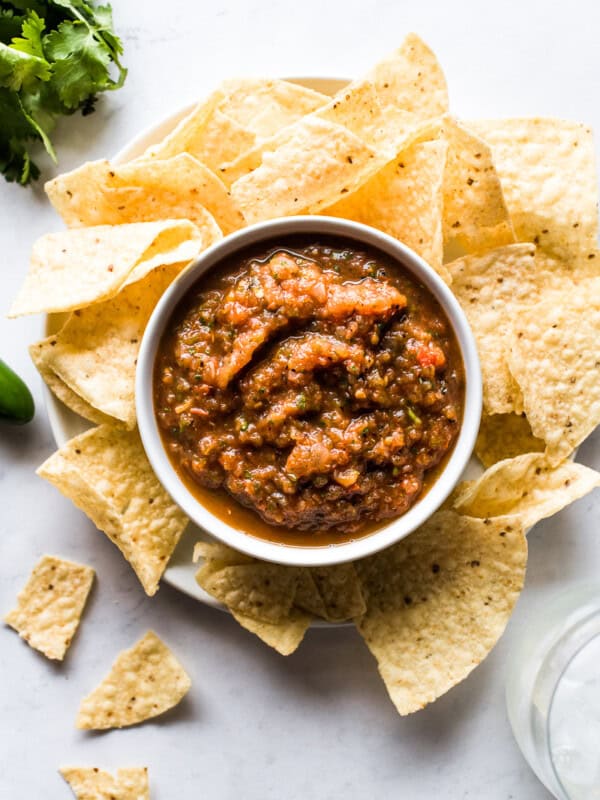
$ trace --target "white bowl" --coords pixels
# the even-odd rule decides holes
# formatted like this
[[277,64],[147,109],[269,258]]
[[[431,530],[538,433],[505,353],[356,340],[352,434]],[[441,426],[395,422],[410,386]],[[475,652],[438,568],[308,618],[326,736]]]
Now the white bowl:
[[[173,499],[194,522],[217,539],[237,550],[263,560],[297,566],[321,566],[357,560],[392,545],[416,529],[438,509],[457,483],[471,456],[480,422],[482,397],[480,364],[473,335],[458,302],[441,278],[417,254],[395,239],[373,228],[354,222],[323,216],[299,216],[266,221],[234,233],[204,252],[171,285],[157,305],[146,328],[139,353],[136,377],[136,401],[138,425],[144,447],[157,477]],[[196,499],[179,477],[164,448],[154,412],[153,395],[153,372],[157,350],[166,325],[180,300],[202,275],[232,255],[255,245],[294,234],[328,235],[354,240],[361,244],[379,249],[396,260],[431,292],[445,312],[457,338],[465,368],[465,401],[462,425],[451,455],[429,490],[403,515],[384,524],[381,528],[363,537],[341,543],[317,546],[292,545],[263,540],[231,526],[211,512]]]

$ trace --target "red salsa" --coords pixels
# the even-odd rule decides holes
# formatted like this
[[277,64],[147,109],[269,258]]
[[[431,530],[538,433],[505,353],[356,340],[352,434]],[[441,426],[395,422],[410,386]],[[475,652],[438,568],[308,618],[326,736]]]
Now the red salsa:
[[[267,538],[285,541],[339,541],[356,537],[379,522],[405,513],[435,477],[436,467],[452,449],[460,427],[464,398],[464,371],[459,349],[447,317],[429,291],[389,256],[351,241],[317,237],[288,239],[239,254],[197,282],[178,305],[160,345],[154,373],[155,411],[166,449],[175,468],[202,502],[208,491],[226,493],[276,528]],[[264,524],[247,531],[262,536]]]

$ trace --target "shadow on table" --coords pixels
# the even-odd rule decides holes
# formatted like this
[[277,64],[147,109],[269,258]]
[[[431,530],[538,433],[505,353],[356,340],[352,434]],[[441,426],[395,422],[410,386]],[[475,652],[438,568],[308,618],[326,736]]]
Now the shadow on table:
[[168,587],[163,587],[169,603],[179,607],[173,611],[196,619],[204,637],[227,637],[234,658],[237,649],[243,651],[244,669],[262,674],[274,693],[288,696],[295,707],[325,706],[335,713],[335,709],[344,705],[360,706],[358,716],[362,719],[368,717],[378,729],[385,728],[388,734],[402,741],[403,750],[409,749],[419,761],[433,759],[447,749],[449,741],[460,735],[460,731],[482,703],[489,688],[490,671],[483,665],[470,676],[467,684],[463,683],[420,712],[406,717],[400,717],[391,702],[377,670],[376,663],[354,626],[309,630],[298,650],[290,656],[282,657],[236,623],[230,615],[206,607]]

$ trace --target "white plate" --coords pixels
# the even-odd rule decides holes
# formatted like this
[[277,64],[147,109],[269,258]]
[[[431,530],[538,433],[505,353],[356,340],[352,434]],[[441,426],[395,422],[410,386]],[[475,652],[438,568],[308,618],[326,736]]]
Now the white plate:
[[[211,541],[211,537],[198,527],[190,523],[173,554],[163,577],[165,582],[204,603],[220,610],[228,610],[197,585],[194,577],[198,567],[192,563],[192,552],[195,543],[200,540]],[[77,415],[58,400],[44,384],[44,396],[51,429],[57,445],[61,446],[70,439],[91,427],[91,423]],[[192,110],[193,106],[188,106],[173,113],[160,122],[144,130],[127,145],[112,159],[115,164],[125,163],[139,156],[150,146],[160,141]],[[303,77],[286,79],[324,94],[333,95],[347,83],[345,79],[322,77]],[[50,335],[58,330],[64,320],[64,315],[51,315],[46,318],[45,335]],[[482,474],[483,469],[478,460],[472,457],[462,479],[473,479]],[[317,621],[313,624],[326,626],[332,623]]]

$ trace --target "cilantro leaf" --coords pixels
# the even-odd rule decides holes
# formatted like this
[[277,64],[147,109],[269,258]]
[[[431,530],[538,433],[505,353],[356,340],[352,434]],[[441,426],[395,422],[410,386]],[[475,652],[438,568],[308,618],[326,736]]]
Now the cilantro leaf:
[[85,25],[79,22],[62,22],[58,29],[45,37],[44,46],[50,57],[54,62],[52,79],[60,99],[67,108],[74,109],[97,91],[108,88],[111,82],[108,70],[110,58],[106,50]]
[[11,42],[11,48],[36,57],[41,59],[45,59],[42,43],[41,36],[45,28],[45,22],[32,10],[27,15],[22,24],[22,37],[14,37]]
[[39,176],[39,170],[30,157],[25,144],[28,140],[36,138],[37,132],[24,112],[16,94],[5,88],[0,88],[0,119],[2,123],[0,129],[0,169],[7,180],[19,182],[25,184]]
[[42,126],[32,115],[28,113],[19,97],[19,103],[23,114],[27,121],[34,130],[43,143],[47,152],[56,164],[57,160],[55,152],[48,135]]
[[83,23],[108,50],[110,57],[119,69],[119,78],[117,82],[118,86],[122,85],[126,76],[126,72],[121,65],[118,56],[124,51],[121,42],[114,34],[112,30],[112,8],[108,5],[95,8],[91,4],[82,0],[51,0],[52,3],[69,11],[75,19]]
[[0,8],[0,42],[7,44],[21,32],[22,25],[24,18],[22,15],[15,14],[13,9]]
[[111,51],[111,57],[121,70],[122,68],[117,57],[123,53],[123,47],[119,38],[114,35],[113,28],[112,9],[110,5],[98,6],[95,12],[96,28]]
[[7,179],[25,184],[39,176],[39,171],[28,150],[41,142],[52,159],[56,158],[49,135],[58,117],[79,110],[85,115],[93,111],[98,93],[123,86],[127,73],[119,59],[124,49],[113,29],[111,5],[97,5],[90,0],[0,0],[0,170]]
[[8,5],[9,5],[16,9],[26,12],[33,9],[37,13],[40,15],[44,14],[46,2],[36,2],[36,0],[8,0]]
[[18,92],[22,87],[27,91],[34,89],[37,80],[47,81],[51,75],[51,67],[45,59],[22,52],[0,42],[0,85]]
[[13,137],[25,139],[31,137],[35,133],[32,129],[30,123],[25,116],[17,94],[5,88],[0,88],[0,118],[2,122],[0,134],[0,139],[7,140]]

